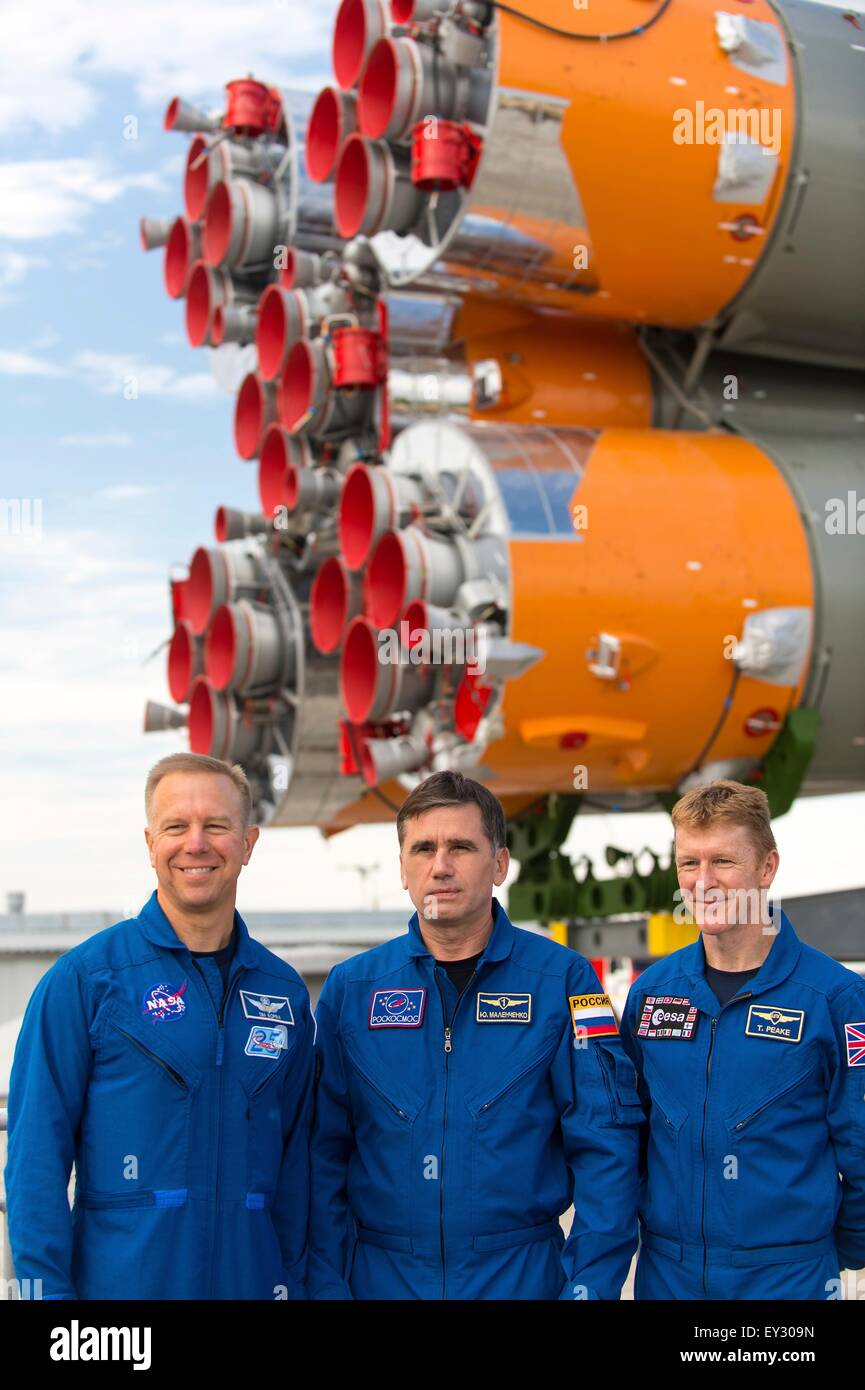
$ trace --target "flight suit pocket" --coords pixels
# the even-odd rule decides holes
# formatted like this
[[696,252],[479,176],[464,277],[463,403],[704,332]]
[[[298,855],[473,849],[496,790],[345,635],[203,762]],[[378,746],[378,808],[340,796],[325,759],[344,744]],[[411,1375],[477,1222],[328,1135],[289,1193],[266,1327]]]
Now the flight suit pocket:
[[246,1188],[248,1209],[263,1208],[276,1191],[287,1134],[283,1119],[283,1101],[286,1085],[290,1086],[294,1060],[297,1055],[297,1041],[293,1030],[289,1027],[287,1044],[277,1061],[258,1057],[241,1075],[241,1083],[246,1094],[247,1177]]
[[559,1029],[520,1061],[513,1057],[509,1072],[497,1077],[489,1073],[483,1087],[466,1096],[465,1103],[471,1116],[471,1181],[472,1219],[476,1234],[499,1230],[508,1231],[540,1225],[567,1205],[567,1171],[563,1155],[559,1114],[553,1094],[550,1066],[562,1039]]
[[602,1041],[590,1045],[601,1074],[607,1095],[610,1117],[609,1121],[601,1121],[601,1126],[639,1124],[645,1118],[636,1087],[636,1075],[633,1065],[620,1047],[608,1047]]
[[79,1177],[82,1205],[104,1200],[109,1204],[147,1205],[154,1193],[185,1193],[188,1186],[188,1164],[193,1097],[201,1081],[196,1067],[154,1027],[144,1028],[134,1015],[118,1010],[107,1012],[94,1047],[95,1061],[82,1122]]
[[424,1154],[414,1152],[414,1123],[421,1109],[421,1101],[407,1089],[399,1075],[385,1076],[357,1049],[344,1044],[345,1072],[355,1135],[355,1151],[349,1166],[348,1179],[349,1202],[360,1224],[367,1228],[378,1229],[382,1226],[381,1193],[388,1193],[388,1226],[404,1235],[413,1229],[411,1195],[424,1180]]
[[651,1106],[649,1120],[649,1137],[646,1172],[642,1174],[640,1205],[641,1222],[647,1230],[670,1240],[686,1240],[691,1226],[692,1187],[694,1183],[694,1171],[689,1162],[682,1130],[689,1113],[654,1083],[650,1085]]

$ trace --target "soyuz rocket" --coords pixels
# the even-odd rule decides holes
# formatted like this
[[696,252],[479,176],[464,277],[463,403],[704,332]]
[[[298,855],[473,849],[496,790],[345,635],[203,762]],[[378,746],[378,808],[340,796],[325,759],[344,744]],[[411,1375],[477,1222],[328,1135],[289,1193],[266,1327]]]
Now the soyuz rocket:
[[865,17],[796,0],[513,0],[341,0],[333,30],[333,81],[312,100],[248,77],[228,82],[223,110],[207,112],[173,99],[164,124],[189,136],[181,216],[141,221],[144,249],[163,247],[166,292],[184,303],[189,344],[210,349],[215,371],[235,389],[234,443],[240,458],[257,461],[259,512],[218,507],[215,540],[196,547],[183,576],[171,579],[170,706],[148,704],[146,729],[186,728],[191,750],[242,763],[252,783],[260,823],[337,829],[391,818],[413,785],[437,768],[459,768],[491,786],[514,824],[557,803],[643,809],[720,775],[765,786],[776,815],[798,795],[865,789],[865,160]]

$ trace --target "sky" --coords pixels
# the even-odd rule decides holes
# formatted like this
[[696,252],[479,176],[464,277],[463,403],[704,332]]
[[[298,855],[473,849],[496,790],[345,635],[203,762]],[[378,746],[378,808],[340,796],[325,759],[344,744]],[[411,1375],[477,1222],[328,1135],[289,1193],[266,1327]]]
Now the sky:
[[[218,390],[204,354],[186,345],[182,303],[168,300],[162,286],[162,252],[141,253],[138,216],[174,216],[181,208],[181,174],[188,137],[162,130],[163,109],[173,95],[218,108],[226,79],[251,73],[270,83],[315,92],[329,80],[333,0],[52,0],[2,0],[0,30],[0,498],[30,499],[28,534],[0,535],[0,910],[9,891],[25,891],[29,911],[137,911],[153,887],[142,836],[142,789],[147,770],[158,757],[186,746],[185,734],[142,735],[144,700],[166,700],[164,643],[170,631],[166,575],[212,537],[212,517],[219,503],[257,510],[254,467],[237,459],[231,440],[232,398]],[[359,828],[325,842],[316,830],[265,830],[241,884],[240,905],[250,910],[410,906],[399,884],[394,828]],[[785,895],[860,885],[865,795],[802,802],[775,826],[783,859],[777,887]],[[571,853],[600,855],[605,845],[666,848],[669,822],[660,815],[587,817],[571,833]],[[380,866],[363,882],[354,865]]]

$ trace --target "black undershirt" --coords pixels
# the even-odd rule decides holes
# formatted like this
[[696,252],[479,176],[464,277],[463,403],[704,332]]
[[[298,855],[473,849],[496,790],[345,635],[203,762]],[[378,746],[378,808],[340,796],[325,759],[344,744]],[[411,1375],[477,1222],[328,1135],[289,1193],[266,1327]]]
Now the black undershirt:
[[236,946],[237,932],[233,929],[229,942],[226,946],[215,952],[192,952],[193,959],[205,957],[213,959],[219,968],[222,979],[224,990],[227,986],[229,969]]
[[444,967],[452,984],[456,987],[458,994],[462,993],[474,973],[477,963],[484,951],[482,951],[471,957],[461,960],[437,961],[437,964]]
[[737,995],[744,984],[756,975],[760,967],[742,971],[726,971],[711,966],[707,963],[705,967],[705,975],[706,981],[718,1000],[721,1007]]

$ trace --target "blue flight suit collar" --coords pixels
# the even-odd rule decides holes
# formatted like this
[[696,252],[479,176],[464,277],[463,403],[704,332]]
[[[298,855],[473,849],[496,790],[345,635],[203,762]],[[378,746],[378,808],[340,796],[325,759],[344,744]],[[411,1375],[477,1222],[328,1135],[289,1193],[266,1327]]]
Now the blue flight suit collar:
[[[158,900],[157,891],[155,890],[137,916],[143,935],[152,943],[165,949],[174,950],[187,950],[185,943],[179,938]],[[240,965],[247,968],[253,968],[257,963],[254,943],[240,914],[235,909],[234,916],[234,929],[236,944],[233,961],[235,965]]]
[[[788,917],[781,909],[778,913],[770,903],[770,915],[780,917],[780,925],[768,955],[757,972],[747,984],[746,990],[749,995],[756,995],[779,985],[790,976],[797,964],[801,953],[801,944]],[[703,939],[701,933],[696,942],[682,950],[682,968],[694,986],[693,1002],[700,1008],[713,1015],[717,1013],[719,1007],[717,999],[707,982],[705,974],[706,960]]]
[[[494,898],[490,901],[493,919],[493,930],[478,964],[506,959],[511,954],[515,937],[515,929],[500,902]],[[417,910],[409,920],[407,943],[408,955],[413,958],[432,955],[421,934]]]

